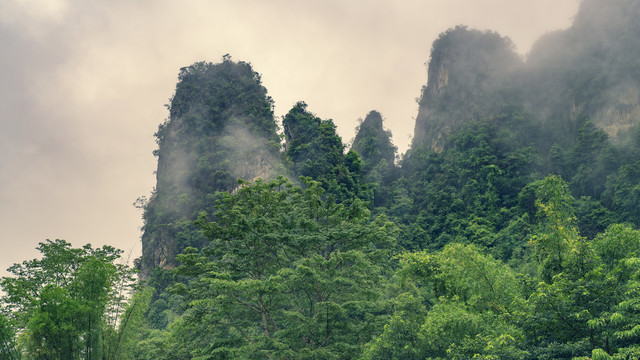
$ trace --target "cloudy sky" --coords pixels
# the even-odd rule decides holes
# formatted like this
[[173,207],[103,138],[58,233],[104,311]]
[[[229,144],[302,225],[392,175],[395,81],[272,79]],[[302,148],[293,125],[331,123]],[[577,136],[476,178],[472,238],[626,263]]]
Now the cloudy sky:
[[94,245],[111,244],[139,257],[141,212],[131,205],[140,196],[150,194],[155,183],[154,132],[167,115],[164,105],[173,94],[179,68],[202,60],[218,62],[224,54],[252,63],[275,102],[276,115],[281,116],[298,100],[304,100],[318,117],[334,119],[344,140],[352,139],[357,121],[373,109],[380,110],[402,153],[407,149],[413,129],[421,87],[426,83],[426,64],[431,43],[443,30],[461,23],[481,30],[490,29],[510,37],[523,57],[540,35],[570,26],[580,0],[114,0],[0,0],[0,273],[13,263],[35,257],[37,243],[45,239],[63,238],[78,246],[89,242]]

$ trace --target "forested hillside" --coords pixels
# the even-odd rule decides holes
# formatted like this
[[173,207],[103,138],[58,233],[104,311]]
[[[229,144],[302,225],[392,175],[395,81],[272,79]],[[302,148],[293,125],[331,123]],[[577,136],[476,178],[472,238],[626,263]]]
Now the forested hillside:
[[312,113],[313,105],[299,101],[280,120],[273,117],[273,102],[250,64],[225,57],[218,63],[197,63],[181,69],[167,119],[156,132],[158,165],[156,190],[137,204],[144,210],[143,256],[137,263],[141,281],[133,282],[132,269],[115,263],[121,252],[109,247],[75,249],[61,239],[40,244],[42,258],[14,265],[2,283],[5,294],[0,322],[0,357],[11,359],[617,359],[640,359],[640,56],[640,5],[631,0],[584,0],[571,28],[542,37],[524,60],[515,53],[509,39],[493,32],[457,27],[444,31],[432,45],[427,81],[419,97],[414,139],[408,152],[399,156],[382,114],[372,109],[360,122],[350,148],[337,133],[335,122]]

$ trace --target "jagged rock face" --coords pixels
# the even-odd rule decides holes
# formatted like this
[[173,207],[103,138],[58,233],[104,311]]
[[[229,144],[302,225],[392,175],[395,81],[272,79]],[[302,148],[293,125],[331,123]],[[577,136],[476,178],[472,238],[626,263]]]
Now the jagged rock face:
[[416,121],[413,146],[426,146],[437,151],[442,149],[447,135],[463,123],[487,114],[492,106],[490,95],[501,86],[511,73],[523,63],[513,50],[513,45],[510,40],[492,32],[483,32],[462,27],[456,27],[440,35],[432,47],[428,70],[428,84],[423,88],[419,111]]
[[615,141],[624,139],[627,132],[634,125],[640,123],[640,90],[637,84],[622,84],[614,88],[607,90],[604,95],[607,105],[598,110],[592,117],[592,122],[607,133],[610,139]]
[[237,63],[227,58],[220,64],[197,63],[181,70],[175,94],[170,105],[170,117],[159,129],[156,135],[159,147],[156,153],[158,157],[157,184],[154,193],[145,208],[141,266],[142,276],[147,276],[155,267],[172,268],[175,264],[175,256],[188,246],[201,247],[206,241],[193,222],[201,211],[211,212],[216,191],[233,191],[237,186],[237,178],[252,180],[258,177],[268,178],[275,175],[279,167],[279,139],[272,109],[272,101],[261,84],[259,75],[252,70],[249,64],[241,62]]

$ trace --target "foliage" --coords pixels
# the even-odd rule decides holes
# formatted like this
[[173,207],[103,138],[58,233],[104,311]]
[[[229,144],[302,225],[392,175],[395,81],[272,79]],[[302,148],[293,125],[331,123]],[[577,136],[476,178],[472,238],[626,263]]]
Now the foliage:
[[127,323],[120,323],[120,317],[127,303],[127,296],[134,286],[134,272],[125,265],[115,263],[120,256],[121,251],[109,246],[93,249],[89,243],[81,248],[72,248],[70,244],[63,240],[45,241],[37,247],[43,258],[25,261],[21,264],[15,264],[8,269],[13,276],[3,278],[2,287],[6,295],[3,300],[5,310],[10,311],[24,345],[24,351],[28,358],[92,359],[115,358],[119,341],[118,332],[125,328]]
[[533,239],[534,251],[540,265],[540,282],[534,286],[526,304],[528,308],[521,324],[527,331],[526,338],[537,358],[570,358],[592,354],[596,357],[633,351],[630,347],[637,339],[636,334],[628,332],[638,321],[635,311],[623,312],[635,286],[634,277],[637,271],[632,259],[638,250],[640,233],[624,225],[612,225],[603,233],[598,234],[592,242],[581,237],[573,221],[572,199],[568,192],[567,184],[557,177],[547,177],[537,191],[540,198],[537,203],[541,219],[540,225]]
[[462,131],[453,135],[450,145],[441,154],[422,148],[413,149],[402,164],[407,180],[407,196],[412,199],[411,209],[403,214],[390,213],[403,228],[405,236],[400,239],[403,246],[409,249],[439,249],[450,241],[473,243],[493,249],[498,257],[507,260],[514,249],[524,244],[524,238],[515,233],[526,231],[516,217],[522,213],[517,207],[518,193],[528,181],[532,165],[532,148],[522,147],[512,133],[489,121],[468,123]]
[[158,157],[157,184],[153,194],[144,205],[143,255],[141,263],[143,275],[148,276],[156,266],[174,266],[176,255],[189,246],[200,248],[207,243],[193,223],[200,211],[209,211],[215,202],[215,191],[231,191],[237,186],[236,178],[269,177],[280,171],[279,160],[280,141],[276,132],[277,126],[273,114],[273,102],[262,85],[260,76],[248,63],[231,61],[230,57],[225,57],[222,62],[217,64],[201,62],[180,69],[179,81],[169,107],[169,119],[159,126],[156,136],[158,147],[155,153]]
[[321,183],[328,196],[334,196],[338,202],[349,201],[357,197],[366,200],[370,199],[371,195],[363,185],[361,179],[362,161],[358,155],[351,151],[345,154],[342,140],[336,131],[336,127],[332,120],[322,120],[307,110],[307,103],[299,102],[283,117],[283,124],[285,139],[285,155],[290,163],[290,167],[294,174],[311,178]]
[[631,222],[637,226],[640,225],[640,161],[636,161],[637,157],[633,157],[630,161],[623,165],[607,178],[606,188],[603,194],[603,203],[622,219]]
[[16,342],[16,334],[15,330],[8,317],[1,313],[0,314],[0,357],[3,359],[12,360],[21,358]]
[[181,263],[179,273],[192,278],[188,283],[174,285],[174,291],[184,294],[188,311],[174,324],[169,346],[180,350],[180,358],[246,358],[337,359],[352,358],[377,329],[382,304],[380,294],[375,290],[383,283],[387,260],[393,242],[388,233],[388,223],[369,221],[370,213],[358,200],[346,206],[323,200],[321,184],[304,177],[305,190],[293,185],[283,178],[270,182],[242,183],[236,195],[224,194],[216,207],[215,222],[207,222],[205,216],[198,220],[212,244],[201,251],[191,248],[178,258]]
[[133,294],[119,319],[118,329],[109,338],[108,354],[105,359],[112,360],[139,359],[136,353],[138,349],[138,345],[143,339],[143,332],[148,327],[145,318],[154,289],[149,287],[146,287]]
[[515,303],[522,300],[516,275],[508,266],[480,253],[477,247],[471,245],[451,244],[439,252],[431,253],[426,251],[401,255],[402,268],[398,272],[400,281],[408,291],[398,295],[396,312],[389,323],[385,325],[383,334],[366,346],[364,359],[455,359],[484,358],[523,359],[527,353],[518,344],[522,339],[523,333],[507,321]]
[[381,114],[376,111],[371,111],[357,129],[357,132],[352,145],[352,150],[358,154],[362,159],[363,164],[362,169],[365,181],[369,185],[373,187],[374,206],[379,207],[390,203],[391,188],[391,184],[398,176],[398,169],[395,164],[395,160],[397,149],[393,144],[391,140],[391,133],[383,128],[382,119]]
[[549,176],[542,181],[536,191],[536,206],[538,210],[539,223],[531,241],[536,259],[540,266],[539,271],[541,279],[551,282],[554,275],[562,272],[567,267],[568,255],[574,253],[577,249],[581,240],[575,222],[575,214],[572,206],[573,198],[569,193],[567,184],[558,176]]

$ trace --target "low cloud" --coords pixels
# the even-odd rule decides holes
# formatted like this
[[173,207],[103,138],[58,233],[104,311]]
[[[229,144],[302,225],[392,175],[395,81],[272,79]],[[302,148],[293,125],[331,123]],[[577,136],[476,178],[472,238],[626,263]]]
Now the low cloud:
[[[150,193],[155,183],[154,132],[168,115],[163,106],[174,92],[179,68],[201,60],[217,62],[224,53],[252,63],[276,104],[276,117],[285,114],[298,99],[308,102],[322,118],[333,118],[343,139],[353,138],[357,118],[375,108],[383,113],[401,151],[406,150],[417,112],[416,98],[426,81],[425,63],[431,43],[446,28],[463,22],[474,28],[489,28],[511,37],[523,53],[540,33],[568,26],[579,0],[554,1],[544,0],[519,2],[517,10],[512,0],[494,0],[480,3],[458,0],[346,2],[342,1],[304,2],[290,0],[262,1],[212,1],[38,0],[4,0],[0,5],[0,68],[3,74],[0,83],[0,242],[5,250],[0,257],[0,269],[33,256],[36,244],[46,238],[65,238],[78,246],[88,242],[98,245],[106,243],[139,253],[141,213],[130,204],[138,197]],[[535,10],[545,5],[554,11]]]

